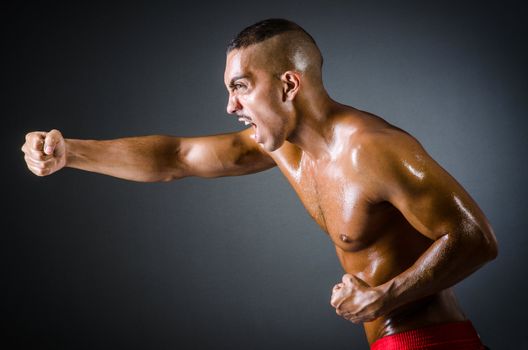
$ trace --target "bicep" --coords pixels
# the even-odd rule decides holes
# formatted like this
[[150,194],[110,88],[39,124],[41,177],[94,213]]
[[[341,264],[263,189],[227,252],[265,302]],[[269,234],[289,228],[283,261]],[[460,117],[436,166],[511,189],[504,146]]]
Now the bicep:
[[178,156],[183,176],[216,177],[242,175],[253,173],[265,170],[272,167],[276,164],[271,157],[263,151],[257,143],[249,137],[252,132],[249,128],[240,132],[209,136],[202,137],[180,138]]
[[492,237],[491,228],[485,216],[477,204],[458,182],[434,160],[430,157],[417,141],[411,139],[402,143],[401,147],[393,148],[397,151],[389,153],[388,161],[390,172],[386,176],[385,182],[387,199],[400,211],[414,228],[431,239],[435,240],[449,233],[455,235],[479,233],[483,232]]

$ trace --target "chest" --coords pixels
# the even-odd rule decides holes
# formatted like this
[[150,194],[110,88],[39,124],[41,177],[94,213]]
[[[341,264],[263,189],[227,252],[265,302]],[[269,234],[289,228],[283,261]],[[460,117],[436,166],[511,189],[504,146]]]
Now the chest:
[[357,251],[367,246],[377,239],[388,219],[389,203],[377,201],[372,195],[372,190],[361,174],[351,170],[342,162],[336,160],[324,162],[299,162],[297,167],[293,167],[288,164],[278,164],[282,171],[296,192],[309,214],[330,237],[336,245],[346,251]]

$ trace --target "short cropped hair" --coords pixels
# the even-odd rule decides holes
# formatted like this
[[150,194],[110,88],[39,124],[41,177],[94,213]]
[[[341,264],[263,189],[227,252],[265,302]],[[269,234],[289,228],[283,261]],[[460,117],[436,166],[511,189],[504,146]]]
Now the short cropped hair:
[[311,41],[317,47],[316,43],[312,36],[301,27],[295,23],[285,19],[274,18],[270,19],[266,19],[258,22],[244,29],[234,38],[230,42],[227,48],[227,54],[233,50],[241,48],[245,48],[251,45],[256,44],[280,34],[290,31],[296,31],[304,33]]

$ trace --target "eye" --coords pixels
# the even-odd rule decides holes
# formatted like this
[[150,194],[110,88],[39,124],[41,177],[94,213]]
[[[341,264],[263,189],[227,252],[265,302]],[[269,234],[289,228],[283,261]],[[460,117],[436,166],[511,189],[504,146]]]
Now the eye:
[[245,85],[240,83],[237,83],[232,86],[233,90],[233,91],[238,90],[245,89],[246,87]]

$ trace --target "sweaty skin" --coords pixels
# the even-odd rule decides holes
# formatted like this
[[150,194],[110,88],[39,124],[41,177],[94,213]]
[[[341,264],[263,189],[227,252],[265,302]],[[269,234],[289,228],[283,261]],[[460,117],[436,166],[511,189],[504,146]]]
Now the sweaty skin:
[[39,176],[48,175],[66,166],[137,181],[168,181],[188,176],[213,177],[249,174],[278,166],[296,192],[311,216],[334,243],[339,260],[346,274],[332,289],[331,304],[339,315],[355,323],[363,322],[369,344],[386,335],[435,324],[465,320],[451,287],[497,256],[496,238],[485,216],[470,195],[439,165],[426,152],[415,138],[377,116],[336,102],[328,96],[321,79],[321,59],[315,47],[296,33],[280,35],[251,46],[228,52],[224,80],[229,92],[227,111],[251,127],[241,132],[193,138],[165,136],[149,136],[103,141],[64,139],[58,130],[29,133],[22,148],[29,169]]
[[[435,163],[411,136],[370,114],[346,107],[341,113],[334,116],[333,134],[328,155],[315,159],[289,143],[271,155],[293,186],[309,213],[334,243],[339,260],[347,274],[334,289],[332,304],[340,315],[357,322],[365,320],[364,326],[370,343],[384,336],[434,324],[466,320],[450,287],[496,254],[486,247],[494,245],[494,239],[484,215],[460,185]],[[407,289],[410,285],[417,290]]]

